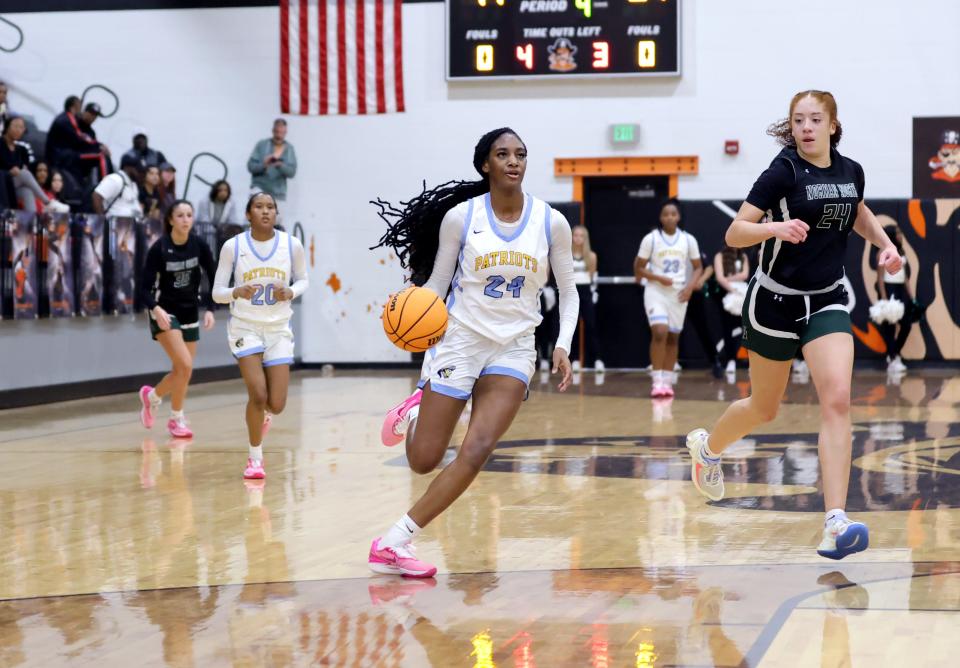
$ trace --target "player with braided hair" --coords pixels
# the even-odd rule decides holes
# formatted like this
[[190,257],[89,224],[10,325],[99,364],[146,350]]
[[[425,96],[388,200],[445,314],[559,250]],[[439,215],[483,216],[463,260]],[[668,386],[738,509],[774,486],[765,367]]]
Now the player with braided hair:
[[406,454],[411,470],[421,474],[432,472],[442,460],[467,399],[473,397],[473,410],[467,432],[454,460],[441,471],[415,505],[371,545],[368,562],[372,571],[430,578],[437,568],[416,558],[411,543],[420,530],[452,504],[472,482],[519,411],[535,366],[534,328],[540,323],[539,294],[553,270],[560,293],[561,326],[553,357],[553,371],[562,375],[558,389],[565,392],[572,379],[568,355],[580,305],[574,281],[570,226],[563,215],[521,189],[527,162],[527,147],[511,128],[500,128],[483,135],[475,149],[473,163],[482,179],[472,182],[448,182],[396,207],[379,199],[376,203],[389,228],[378,245],[393,248],[415,282],[445,297],[450,321],[443,339],[427,353],[418,390],[388,413],[381,433],[384,445],[393,446],[406,438]]

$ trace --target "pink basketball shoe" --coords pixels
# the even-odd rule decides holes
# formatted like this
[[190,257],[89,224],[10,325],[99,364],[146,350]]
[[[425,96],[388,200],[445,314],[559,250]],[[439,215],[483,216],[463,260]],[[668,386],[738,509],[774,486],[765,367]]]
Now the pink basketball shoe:
[[404,440],[409,423],[408,417],[411,409],[419,406],[422,398],[422,390],[418,389],[415,392],[387,413],[382,426],[381,437],[383,445],[390,447],[397,445]]
[[263,422],[262,426],[261,439],[265,438],[272,425],[273,415],[269,413],[265,413]]
[[434,576],[437,571],[436,567],[416,558],[413,545],[409,544],[398,547],[380,547],[381,537],[372,542],[368,558],[368,564],[371,570],[378,573],[391,574],[396,574],[412,578],[429,578]]
[[187,439],[192,438],[194,434],[187,424],[185,418],[171,418],[168,420],[167,427],[168,431],[173,438]]
[[265,471],[262,460],[255,460],[251,458],[248,458],[247,465],[244,472],[244,479],[251,480],[260,480],[265,479]]
[[140,419],[143,426],[148,429],[152,428],[154,422],[153,407],[149,399],[149,395],[153,388],[152,386],[145,385],[140,388],[139,397],[141,402]]

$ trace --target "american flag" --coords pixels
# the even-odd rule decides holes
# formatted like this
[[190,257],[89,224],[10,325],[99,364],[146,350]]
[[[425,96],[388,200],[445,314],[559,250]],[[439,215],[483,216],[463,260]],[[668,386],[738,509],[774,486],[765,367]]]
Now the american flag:
[[283,113],[304,115],[363,114],[404,112],[402,57],[402,0],[280,0],[280,34],[281,64],[280,81],[281,109]]

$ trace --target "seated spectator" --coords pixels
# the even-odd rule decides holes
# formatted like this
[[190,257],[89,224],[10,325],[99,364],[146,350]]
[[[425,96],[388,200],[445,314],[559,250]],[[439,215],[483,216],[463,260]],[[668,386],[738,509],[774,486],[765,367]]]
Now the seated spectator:
[[[96,168],[102,177],[109,173],[108,160],[109,150],[92,136],[82,131],[77,116],[80,112],[80,99],[75,96],[69,96],[64,104],[64,111],[56,116],[48,132],[46,148],[46,160],[51,167],[56,167],[70,173],[77,183],[83,183],[92,168]],[[88,118],[93,114],[92,110],[87,113]]]
[[163,153],[160,151],[149,148],[148,143],[148,139],[145,133],[141,131],[137,131],[133,138],[133,148],[127,151],[123,156],[131,156],[140,161],[141,171],[146,172],[147,168],[152,167],[158,167],[167,161]]
[[61,172],[54,170],[50,176],[48,185],[44,190],[47,195],[51,200],[64,201],[64,188],[65,184],[63,176]]
[[30,212],[38,212],[37,199],[46,210],[56,212],[68,212],[70,207],[58,202],[52,202],[46,195],[29,169],[30,163],[28,151],[19,141],[26,129],[23,119],[19,117],[11,117],[5,127],[0,142],[0,168],[9,174],[17,197],[20,201],[23,209]]
[[121,170],[104,178],[97,186],[92,195],[94,212],[101,215],[121,217],[137,217],[142,215],[137,182],[140,176],[139,163],[135,158],[124,156],[121,160]]
[[6,172],[0,169],[0,212],[9,209],[13,209],[16,205],[14,192],[14,188],[11,176]]
[[[49,169],[47,163],[42,161],[32,163],[31,169],[36,181],[41,187],[46,195],[51,199],[56,199],[51,197],[49,191]],[[37,210],[42,210],[43,208],[41,201],[36,197],[37,206]]]
[[5,129],[8,118],[12,114],[9,110],[7,101],[8,87],[3,81],[0,81],[0,136]]
[[212,186],[208,197],[200,200],[197,205],[197,221],[213,223],[214,225],[231,224],[237,225],[241,224],[236,202],[232,197],[232,190],[227,180],[218,180]]
[[160,164],[160,180],[161,208],[164,213],[167,209],[176,199],[176,169],[170,162],[165,162]]
[[[146,218],[162,219],[162,212],[160,186],[160,174],[159,167],[155,165],[146,168],[139,194],[139,198],[144,214]],[[140,158],[128,152],[123,155],[122,160],[136,160],[140,165]]]

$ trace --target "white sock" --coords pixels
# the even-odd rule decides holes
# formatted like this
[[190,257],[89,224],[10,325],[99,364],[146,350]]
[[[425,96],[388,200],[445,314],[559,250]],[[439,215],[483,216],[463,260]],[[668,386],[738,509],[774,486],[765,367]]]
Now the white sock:
[[833,509],[826,512],[824,524],[826,526],[830,524],[835,521],[846,519],[846,514],[844,509],[839,508]]
[[381,546],[394,547],[399,547],[409,543],[420,533],[421,528],[406,514],[391,526],[380,542]]
[[176,420],[183,420],[184,418],[184,412],[181,408],[181,410],[171,410],[171,417]]
[[662,384],[662,371],[658,369],[652,370],[652,380],[653,384],[658,385]]
[[263,459],[262,445],[255,446],[251,444],[248,449],[249,457],[251,459],[259,461],[262,461]]
[[159,406],[162,402],[162,398],[156,394],[155,389],[151,389],[148,395],[148,399],[152,406]]

